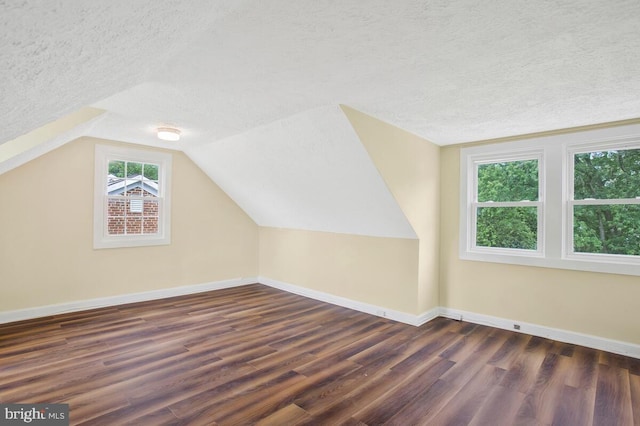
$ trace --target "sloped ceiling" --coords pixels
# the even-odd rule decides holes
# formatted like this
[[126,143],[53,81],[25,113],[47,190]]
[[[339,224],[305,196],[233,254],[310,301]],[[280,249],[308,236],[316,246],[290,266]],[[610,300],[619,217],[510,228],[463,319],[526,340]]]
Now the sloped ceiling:
[[187,149],[186,153],[261,226],[290,228],[387,237],[416,238],[416,234],[395,201],[341,109],[336,106],[304,112],[217,142]]
[[[269,0],[153,0],[90,2],[75,0],[27,1],[0,1],[0,144],[17,138],[37,128],[87,106],[106,111],[76,132],[52,135],[56,145],[78,133],[135,143],[185,150],[218,182],[232,182],[232,172],[220,177],[221,165],[200,156],[215,151],[218,156],[239,154],[241,150],[230,141],[255,149],[259,140],[276,149],[273,137],[277,132],[283,141],[304,140],[327,143],[315,137],[320,127],[352,148],[353,140],[346,132],[330,132],[332,125],[342,129],[345,119],[336,117],[336,105],[345,104],[439,144],[445,145],[640,117],[640,3],[636,0],[554,0],[533,2],[522,0],[344,0]],[[282,149],[281,157],[263,155],[264,164],[287,168],[290,178],[305,181],[297,164],[314,164],[316,152],[304,144],[298,149]],[[183,139],[177,144],[160,143],[154,136],[155,127],[169,123],[182,129]],[[240,204],[253,196],[260,200],[260,185],[253,180],[234,190]],[[312,190],[320,195],[335,188],[326,174]],[[288,198],[292,188],[275,182],[272,197]],[[356,150],[339,151],[346,163],[363,163]],[[369,194],[388,207],[374,178]],[[326,216],[314,216],[310,228],[337,221]],[[371,177],[361,166],[352,183]],[[250,207],[246,209],[267,212],[265,204]],[[257,213],[252,213],[257,222],[271,223]],[[398,229],[393,235],[406,235]],[[311,200],[304,210],[311,211]]]

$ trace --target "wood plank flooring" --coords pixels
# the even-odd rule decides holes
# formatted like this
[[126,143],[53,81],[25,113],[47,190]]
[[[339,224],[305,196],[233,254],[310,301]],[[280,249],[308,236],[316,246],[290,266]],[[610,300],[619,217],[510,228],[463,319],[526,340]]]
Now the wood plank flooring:
[[299,425],[617,425],[640,425],[640,360],[498,329],[440,318],[417,328],[294,295],[257,284],[193,295],[107,308],[0,325],[0,403],[69,403],[71,424],[102,425]]

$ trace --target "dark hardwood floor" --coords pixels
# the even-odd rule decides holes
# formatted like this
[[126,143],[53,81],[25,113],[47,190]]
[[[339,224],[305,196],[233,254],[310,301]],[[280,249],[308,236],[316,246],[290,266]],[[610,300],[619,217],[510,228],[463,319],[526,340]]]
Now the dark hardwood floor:
[[308,425],[514,425],[640,425],[640,360],[498,329],[440,318],[418,328],[316,301],[256,284],[237,288],[0,325],[0,403],[69,403],[71,424],[104,425],[210,425],[215,424]]

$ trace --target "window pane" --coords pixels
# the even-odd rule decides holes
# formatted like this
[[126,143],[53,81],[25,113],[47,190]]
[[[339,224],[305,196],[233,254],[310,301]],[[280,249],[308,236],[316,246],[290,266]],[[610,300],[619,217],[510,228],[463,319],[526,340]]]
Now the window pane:
[[107,181],[106,195],[120,195],[123,193],[123,189],[125,185],[125,180],[123,179],[117,178],[113,178],[109,177]]
[[124,234],[125,226],[125,200],[121,199],[113,198],[109,198],[107,204],[107,218],[108,216],[107,225],[107,235],[115,235]]
[[477,209],[477,221],[476,246],[483,247],[489,247],[537,250],[537,207],[485,207]]
[[108,235],[119,235],[124,234],[125,227],[124,225],[125,217],[108,217]]
[[124,178],[125,176],[125,162],[123,161],[110,161],[109,163],[109,167],[108,174],[114,176],[112,177],[120,178]]
[[155,164],[144,164],[143,176],[146,178],[155,181],[159,180],[158,179],[158,170],[159,166]]
[[158,197],[158,183],[157,181],[147,180],[145,178],[142,194],[142,196],[147,197]]
[[598,253],[628,255],[640,255],[640,205],[635,205],[574,206],[574,252],[581,253]]
[[525,200],[534,201],[538,200],[538,160],[520,160],[518,161],[503,162],[478,165],[478,202],[492,201],[499,202],[512,202]]
[[106,195],[113,195],[117,194],[119,190],[123,185],[123,180],[125,172],[125,161],[111,161],[109,163],[107,180],[106,187]]
[[143,233],[146,234],[156,234],[158,231],[158,218],[156,217],[145,217],[143,220]]
[[144,216],[158,216],[158,212],[159,210],[158,205],[158,201],[156,200],[149,200],[145,199],[144,202]]
[[144,178],[142,182],[143,186],[143,191],[142,195],[146,197],[158,197],[158,174],[159,166],[155,164],[144,164],[143,170],[143,174]]
[[126,165],[126,177],[129,178],[141,176],[143,167],[142,163],[131,162],[127,162]]
[[142,196],[143,193],[141,176],[137,178],[130,178],[126,179],[126,189],[123,195],[130,196]]
[[142,232],[142,217],[132,217],[128,216],[126,219],[126,233],[129,234],[141,234]]
[[606,199],[634,198],[640,196],[640,148],[630,150],[621,150],[599,151],[576,154],[574,158],[574,199],[579,200],[587,198]]

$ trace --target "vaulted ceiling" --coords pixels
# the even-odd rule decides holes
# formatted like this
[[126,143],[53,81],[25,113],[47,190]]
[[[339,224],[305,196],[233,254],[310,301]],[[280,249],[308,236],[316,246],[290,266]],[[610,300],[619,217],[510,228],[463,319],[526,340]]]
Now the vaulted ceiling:
[[[416,134],[436,144],[445,145],[640,117],[640,3],[636,0],[495,0],[339,0],[224,0],[113,0],[102,2],[73,0],[0,1],[0,152],[0,173],[3,162],[12,160],[5,142],[21,145],[21,136],[88,106],[101,110],[39,142],[56,146],[82,134],[185,151],[257,221],[271,224],[273,217],[290,217],[276,225],[361,233],[348,216],[335,217],[336,212],[310,217],[317,200],[301,200],[299,186],[291,185],[306,164],[319,167],[317,143],[355,166],[349,178],[352,186],[365,180],[370,186],[357,208],[347,203],[344,193],[331,199],[353,213],[376,201],[385,206],[377,222],[393,215],[387,234],[406,237],[410,231],[393,206],[393,200],[368,164],[354,133],[344,129],[349,123],[336,105],[344,104]],[[238,167],[261,164],[264,173],[276,164],[287,170],[280,178],[260,176],[241,185],[233,171],[216,158],[235,161]],[[316,195],[337,190],[328,173],[347,173],[329,168],[319,172],[320,178],[303,180]],[[154,129],[163,123],[180,127],[184,138],[175,145],[156,140]],[[266,199],[287,198],[277,208],[260,197],[256,180],[269,181]],[[305,206],[289,206],[289,215],[282,215],[290,197]],[[32,156],[47,149],[24,145]]]

